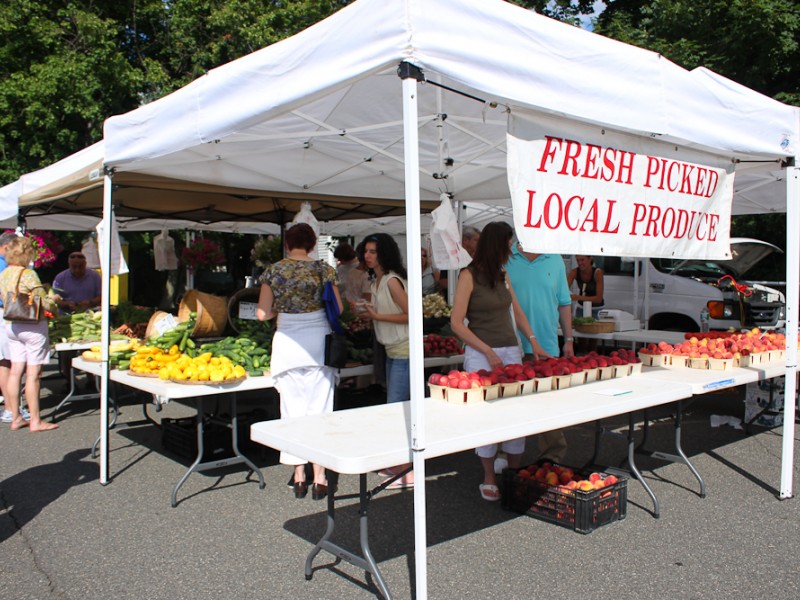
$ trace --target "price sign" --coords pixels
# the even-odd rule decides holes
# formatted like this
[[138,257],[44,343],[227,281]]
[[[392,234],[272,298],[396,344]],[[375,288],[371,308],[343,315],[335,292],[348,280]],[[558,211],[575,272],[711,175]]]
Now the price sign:
[[257,320],[256,311],[257,303],[247,302],[239,302],[239,309],[238,318],[245,320]]
[[174,316],[169,314],[155,323],[155,328],[158,335],[161,335],[170,330],[174,329],[178,324],[178,323]]

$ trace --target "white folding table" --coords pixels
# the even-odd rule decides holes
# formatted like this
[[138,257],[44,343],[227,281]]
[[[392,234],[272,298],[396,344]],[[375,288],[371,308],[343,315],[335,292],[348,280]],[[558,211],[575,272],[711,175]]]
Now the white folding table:
[[[253,462],[242,454],[238,448],[237,429],[238,422],[237,411],[237,393],[274,387],[274,382],[270,376],[249,377],[239,382],[231,384],[191,385],[180,384],[151,377],[132,376],[129,371],[110,370],[110,380],[135,389],[158,396],[166,401],[195,399],[197,406],[196,426],[197,430],[197,454],[193,462],[174,487],[171,496],[171,507],[177,507],[177,492],[192,473],[243,463],[259,477],[259,489],[264,489],[265,483],[263,475]],[[204,398],[215,395],[231,394],[231,414],[230,421],[223,424],[230,429],[233,456],[204,462]],[[72,362],[73,367],[95,375],[102,376],[102,364],[77,357]],[[146,421],[158,425],[147,413],[145,404],[144,409]]]
[[[172,507],[177,506],[177,492],[192,473],[240,463],[244,463],[259,476],[259,486],[262,490],[266,485],[261,471],[239,451],[237,436],[237,418],[236,409],[237,393],[242,392],[274,388],[274,381],[270,376],[249,377],[239,382],[231,384],[191,385],[162,380],[156,377],[145,377],[133,375],[128,371],[113,369],[110,373],[110,381],[151,394],[163,403],[172,400],[197,400],[197,456],[172,491],[171,502]],[[222,394],[231,394],[231,420],[224,425],[231,429],[233,457],[203,462],[204,444],[204,398]],[[72,362],[72,369],[77,369],[99,377],[103,375],[102,363],[87,361],[81,357],[75,357]],[[463,363],[463,355],[445,357],[433,357],[425,359],[425,367],[432,367]],[[340,369],[340,377],[348,377],[372,372],[372,364],[357,367]],[[138,425],[147,423],[159,425],[147,412],[147,405],[143,404],[144,420],[127,425]]]
[[[385,597],[391,597],[381,573],[370,552],[368,536],[368,505],[371,497],[382,490],[386,483],[371,491],[367,491],[367,473],[412,461],[410,426],[411,418],[409,401],[335,412],[330,414],[257,423],[251,427],[251,439],[272,448],[288,452],[325,467],[329,471],[328,521],[327,530],[306,559],[305,578],[311,579],[313,560],[322,549],[372,574]],[[692,393],[690,386],[674,381],[666,386],[662,380],[637,375],[624,378],[600,381],[569,389],[501,399],[469,405],[458,405],[431,399],[424,401],[426,429],[425,459],[451,454],[484,445],[558,429],[661,405],[690,397]],[[332,542],[335,524],[335,491],[338,474],[357,474],[360,478],[360,556]],[[600,395],[619,390],[619,395]]]

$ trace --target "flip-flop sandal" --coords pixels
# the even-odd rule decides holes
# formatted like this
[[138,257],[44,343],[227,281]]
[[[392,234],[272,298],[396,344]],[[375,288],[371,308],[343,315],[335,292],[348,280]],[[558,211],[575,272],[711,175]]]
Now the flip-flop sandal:
[[395,490],[410,489],[414,488],[414,482],[405,482],[401,479],[397,479],[385,488],[387,490]]
[[379,471],[377,471],[377,475],[381,476],[382,477],[393,477],[400,474],[400,471],[395,471],[394,468],[390,467],[388,468],[382,469]]
[[499,490],[498,486],[491,484],[480,484],[479,488],[482,498],[486,501],[492,502],[501,500],[500,490]]

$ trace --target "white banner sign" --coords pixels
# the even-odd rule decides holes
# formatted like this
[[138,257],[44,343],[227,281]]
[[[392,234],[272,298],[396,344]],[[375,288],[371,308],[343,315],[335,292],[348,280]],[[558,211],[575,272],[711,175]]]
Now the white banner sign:
[[734,179],[732,164],[721,157],[686,150],[674,145],[626,134],[610,133],[597,126],[571,124],[563,120],[512,116],[507,137],[509,185],[511,192],[516,233],[524,249],[531,252],[672,258],[730,259],[730,221]]

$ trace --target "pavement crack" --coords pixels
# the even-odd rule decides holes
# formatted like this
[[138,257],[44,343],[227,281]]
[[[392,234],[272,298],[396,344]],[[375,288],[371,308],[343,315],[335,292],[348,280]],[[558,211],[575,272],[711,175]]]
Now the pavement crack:
[[10,506],[2,488],[0,486],[0,514],[5,513],[13,524],[14,529],[21,537],[34,565],[36,571],[40,573],[45,579],[51,596],[57,598],[62,598],[68,600],[69,597],[62,591],[58,590],[50,575],[41,563],[37,554],[20,521],[15,513]]

